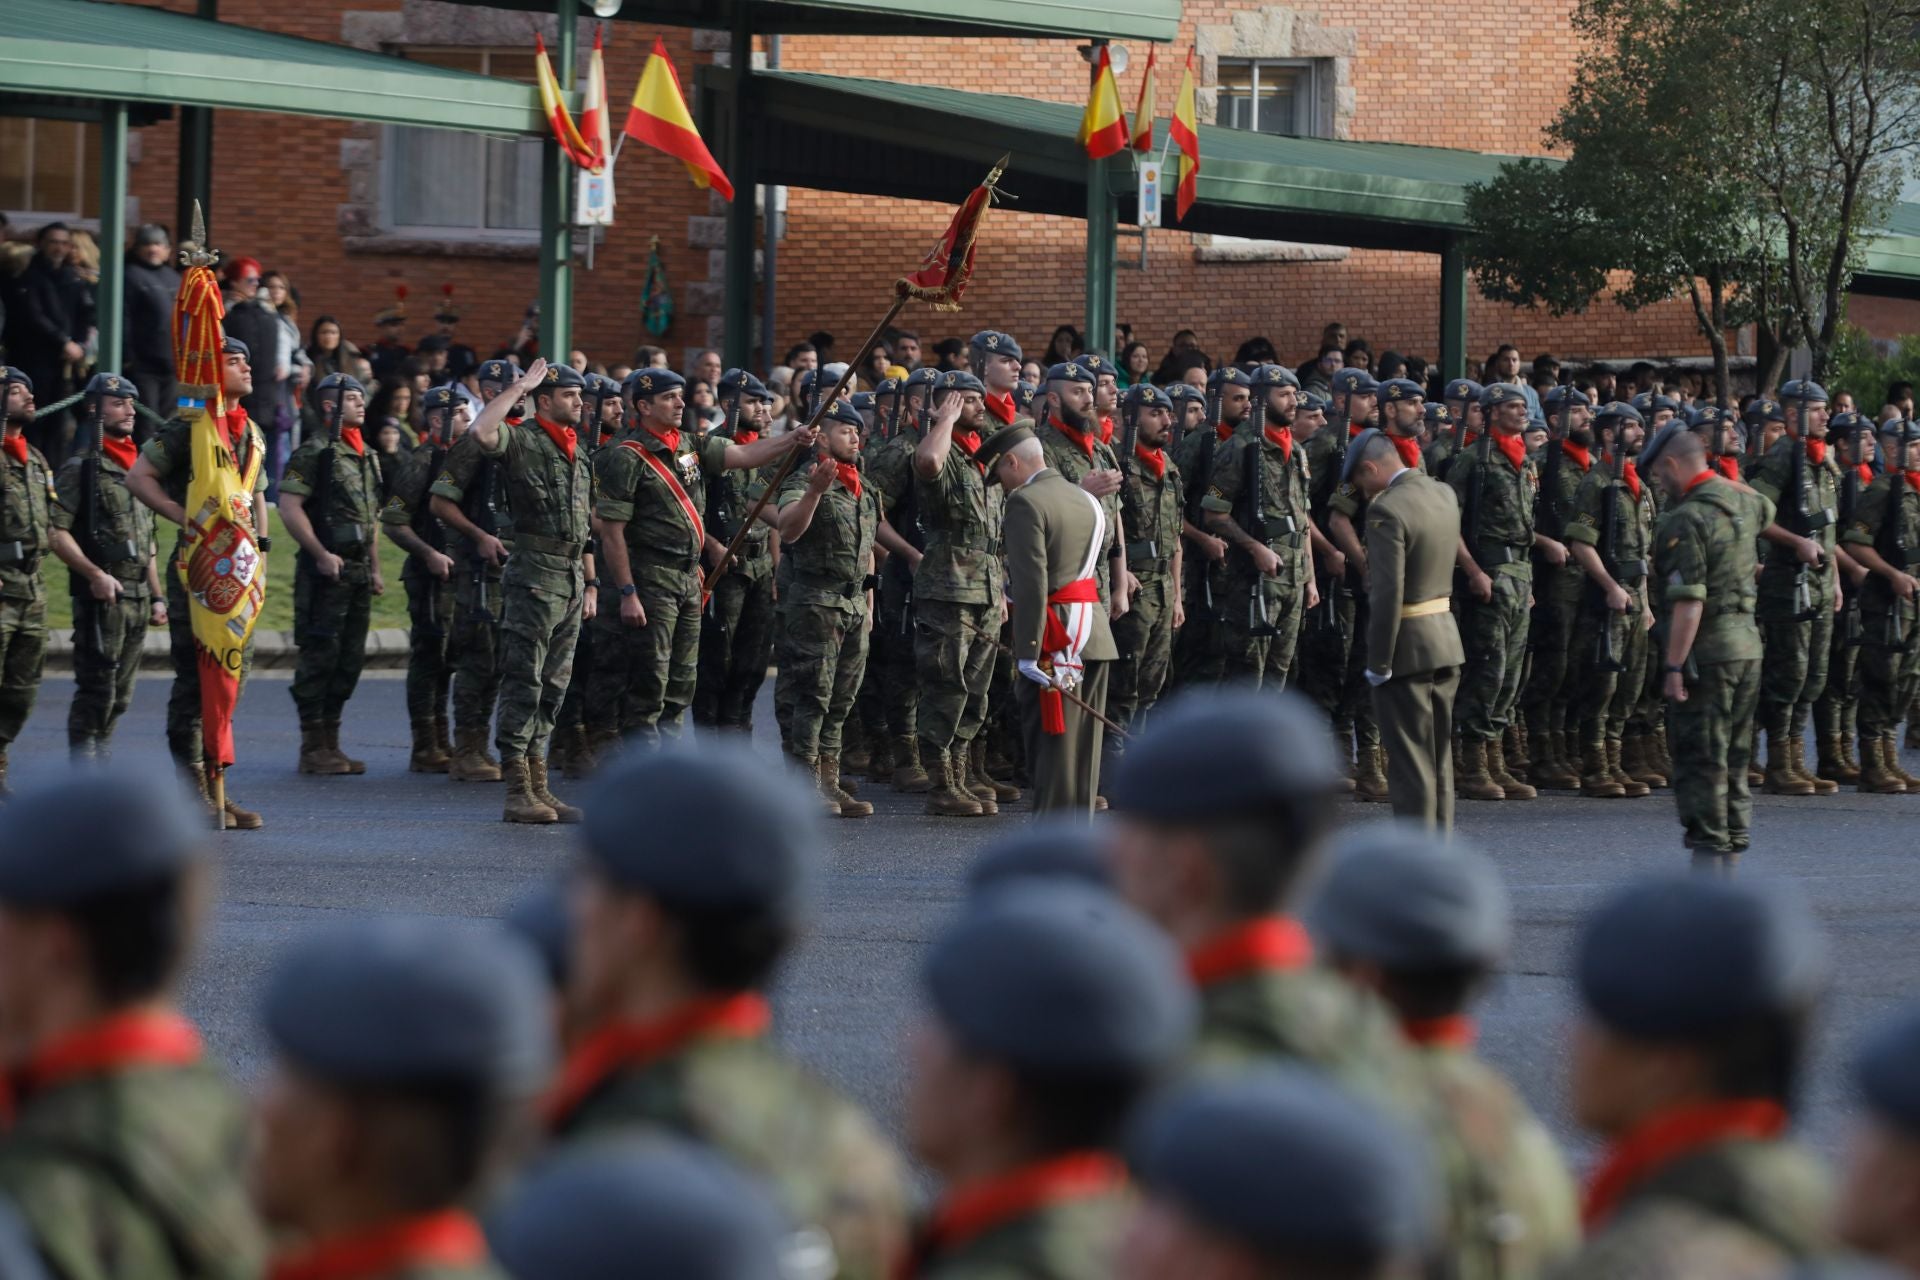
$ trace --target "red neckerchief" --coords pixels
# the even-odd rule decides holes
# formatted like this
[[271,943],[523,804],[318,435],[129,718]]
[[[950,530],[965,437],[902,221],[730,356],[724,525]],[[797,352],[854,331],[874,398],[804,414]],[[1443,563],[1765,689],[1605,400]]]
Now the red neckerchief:
[[860,498],[862,492],[861,485],[861,476],[857,467],[851,464],[835,462],[835,467],[839,482],[850,491],[857,502]]
[[1636,462],[1629,458],[1624,464],[1622,470],[1622,478],[1635,502],[1641,500],[1642,490],[1642,482],[1638,474]]
[[969,458],[976,454],[981,445],[982,441],[980,433],[975,430],[962,431],[956,428],[952,434],[952,441],[962,447],[966,452]]
[[678,452],[681,433],[679,428],[673,428],[663,432],[657,430],[650,425],[642,424],[647,433],[665,445],[669,452]]
[[132,437],[102,437],[101,446],[103,453],[114,461],[124,469],[130,471],[137,460],[139,449]]
[[1367,422],[1353,422],[1349,421],[1349,440],[1353,440],[1369,428]]
[[1276,427],[1269,426],[1264,428],[1264,436],[1267,441],[1282,451],[1284,458],[1290,461],[1293,444],[1292,430],[1288,426]]
[[917,1237],[913,1249],[896,1274],[896,1280],[906,1280],[919,1274],[928,1261],[961,1246],[1003,1224],[1029,1216],[1050,1206],[1111,1194],[1126,1184],[1125,1166],[1116,1156],[1100,1151],[1079,1151],[1061,1155],[954,1189],[943,1198]]
[[192,1065],[202,1059],[202,1041],[194,1025],[177,1013],[137,1010],[110,1015],[42,1046],[11,1076],[15,1097],[24,1097],[74,1081],[139,1067]]
[[1405,468],[1418,470],[1421,459],[1421,452],[1417,438],[1388,435],[1395,447]]
[[1738,481],[1740,477],[1739,457],[1731,456],[1720,456],[1715,459],[1715,464],[1720,474],[1726,479]]
[[1590,470],[1592,463],[1590,447],[1579,445],[1570,440],[1564,440],[1560,443],[1565,454],[1579,465],[1583,473]]
[[1151,471],[1156,480],[1164,480],[1166,461],[1164,451],[1160,449],[1152,449],[1140,444],[1136,443],[1134,451],[1137,459]]
[[396,1220],[373,1228],[320,1241],[272,1260],[267,1280],[364,1280],[418,1269],[477,1266],[485,1261],[488,1252],[481,1228],[469,1214],[453,1208]]
[[1704,469],[1688,481],[1683,490],[1682,497],[1689,495],[1695,489],[1709,480],[1715,478],[1715,472]]
[[1496,432],[1489,437],[1494,445],[1517,470],[1523,469],[1525,454],[1525,444],[1523,434],[1503,435]]
[[757,431],[736,431],[733,437],[734,443],[742,446],[754,444],[759,440],[761,434]]
[[27,464],[29,455],[29,445],[23,434],[13,433],[0,438],[0,446],[9,457],[23,466]]
[[1631,1189],[1662,1168],[1703,1147],[1731,1139],[1767,1140],[1778,1137],[1787,1127],[1788,1115],[1780,1103],[1767,1099],[1734,1099],[1684,1105],[1656,1114],[1613,1143],[1587,1185],[1583,1207],[1583,1221],[1590,1230],[1607,1221]]
[[1261,916],[1225,931],[1188,951],[1186,959],[1190,976],[1197,985],[1205,986],[1258,971],[1288,971],[1300,969],[1311,963],[1313,953],[1311,939],[1303,926],[1290,916]]
[[364,456],[365,448],[362,427],[342,426],[338,433],[340,442],[351,448],[357,456]]
[[1217,443],[1225,443],[1231,439],[1235,433],[1236,427],[1221,421],[1215,427]]
[[1805,442],[1807,456],[1809,460],[1817,465],[1825,462],[1827,450],[1827,442],[1824,440],[1808,438]]
[[1870,464],[1860,463],[1855,466],[1856,473],[1861,484],[1866,485],[1871,483],[1875,475],[1873,468]]
[[1477,1035],[1477,1027],[1472,1017],[1465,1013],[1422,1019],[1402,1019],[1401,1026],[1403,1033],[1413,1044],[1426,1047],[1467,1048],[1473,1044]]
[[1099,437],[1102,444],[1111,444],[1114,432],[1114,425],[1113,420],[1109,415],[1099,419]]
[[1920,472],[1909,470],[1902,473],[1911,487],[1917,492],[1920,492]]
[[644,1067],[699,1039],[758,1037],[766,1032],[771,1022],[770,1006],[759,993],[745,992],[691,1002],[672,1014],[649,1023],[611,1022],[586,1037],[569,1055],[542,1106],[550,1130],[559,1128],[578,1107],[610,1078],[623,1069]]
[[524,421],[524,415],[509,414],[503,420],[506,425],[511,426],[520,426]]
[[221,424],[225,433],[229,448],[237,454],[242,441],[247,438],[249,419],[244,408],[237,406],[229,410]]
[[556,446],[563,452],[570,463],[574,460],[577,446],[577,433],[574,428],[561,426],[537,415],[535,420]]
[[1011,425],[1017,417],[1017,407],[1012,391],[997,394],[989,393],[983,399],[988,410],[1005,425]]
[[1069,426],[1057,415],[1050,415],[1049,423],[1084,452],[1091,461],[1094,456],[1094,437],[1092,433],[1084,434]]

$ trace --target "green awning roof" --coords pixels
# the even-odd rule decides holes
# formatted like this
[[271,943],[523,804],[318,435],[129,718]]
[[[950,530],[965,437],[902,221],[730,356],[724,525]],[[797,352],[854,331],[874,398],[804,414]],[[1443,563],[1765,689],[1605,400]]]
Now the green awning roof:
[[[878,36],[951,36],[1083,38],[1168,42],[1178,39],[1181,14],[1180,0],[924,0],[910,5],[894,0],[625,0],[616,19],[668,26],[731,29],[738,3],[747,3],[752,30],[757,34],[832,34]],[[554,0],[452,0],[461,4],[554,13]]]
[[205,20],[152,7],[81,0],[5,0],[0,9],[0,94],[246,109],[508,134],[540,134],[546,128],[533,86],[411,62],[401,58]]

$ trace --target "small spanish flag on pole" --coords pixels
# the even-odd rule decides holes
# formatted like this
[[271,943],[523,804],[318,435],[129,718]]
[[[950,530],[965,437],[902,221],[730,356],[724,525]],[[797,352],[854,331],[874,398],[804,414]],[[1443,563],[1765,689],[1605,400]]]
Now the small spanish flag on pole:
[[1107,45],[1102,44],[1099,48],[1091,90],[1079,129],[1079,136],[1090,158],[1096,160],[1109,157],[1127,148],[1130,141],[1128,124],[1121,108]]
[[578,130],[590,149],[602,162],[591,167],[598,172],[612,154],[602,32],[600,24],[596,24],[589,72]]
[[536,76],[543,111],[558,144],[570,160],[580,168],[598,171],[605,163],[605,152],[597,152],[576,126],[567,108],[542,37],[536,32]]
[[1169,138],[1180,151],[1175,206],[1176,221],[1183,220],[1195,200],[1197,177],[1201,164],[1197,125],[1196,97],[1193,70],[1193,52],[1190,48],[1177,94],[1169,129]]
[[1150,46],[1148,61],[1145,68],[1132,126],[1132,147],[1137,153],[1148,154],[1152,147],[1153,119],[1156,107],[1156,84],[1155,75],[1157,46]]
[[644,67],[622,132],[681,161],[696,187],[716,189],[728,202],[734,198],[734,188],[703,142],[688,109],[678,78],[662,40],[658,38]]

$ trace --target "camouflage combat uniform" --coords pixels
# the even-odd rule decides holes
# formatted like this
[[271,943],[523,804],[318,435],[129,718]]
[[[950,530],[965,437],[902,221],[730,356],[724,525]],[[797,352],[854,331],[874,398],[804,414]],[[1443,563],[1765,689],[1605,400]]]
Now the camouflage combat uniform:
[[0,784],[4,783],[5,748],[17,738],[36,701],[46,643],[46,589],[40,566],[50,547],[49,541],[55,497],[53,474],[45,458],[29,444],[24,463],[0,452],[0,579]]
[[[1085,1181],[1070,1194],[1053,1197],[1024,1195],[1038,1166],[1029,1166],[1010,1172],[999,1186],[969,1189],[988,1198],[1003,1187],[1014,1193],[997,1211],[980,1220],[949,1224],[938,1213],[901,1274],[907,1280],[1004,1280],[1010,1276],[1029,1280],[1102,1280],[1115,1274],[1118,1249],[1124,1234],[1126,1214],[1132,1202],[1117,1171],[1110,1187]],[[1101,1158],[1074,1152],[1067,1162]],[[1029,1197],[1040,1203],[1020,1203]]]
[[[1306,446],[1297,442],[1284,449],[1265,436],[1248,431],[1238,435],[1216,454],[1215,468],[1201,506],[1207,511],[1226,514],[1279,557],[1280,571],[1271,577],[1259,572],[1248,553],[1231,543],[1225,561],[1212,567],[1222,677],[1282,688],[1293,663],[1305,612],[1306,587],[1311,573],[1309,477]],[[1256,511],[1249,492],[1257,469],[1261,490]]]
[[[302,723],[336,726],[362,672],[371,613],[376,529],[381,506],[381,477],[376,452],[320,437],[309,437],[291,456],[279,484],[279,493],[307,498],[304,510],[320,543],[343,561],[338,577],[323,577],[303,548],[296,557],[294,635],[300,653],[289,689]],[[331,468],[330,478],[322,479],[322,468]]]
[[[1920,689],[1920,625],[1916,625],[1916,600],[1900,600],[1885,577],[1875,572],[1860,588],[1861,630],[1857,678],[1859,732],[1863,743],[1876,738],[1890,741]],[[1920,499],[1902,473],[1881,473],[1859,497],[1854,517],[1841,535],[1846,543],[1873,548],[1893,569],[1913,575],[1920,570]]]
[[[409,656],[406,679],[406,700],[410,722],[417,727],[431,724],[442,746],[448,743],[448,700],[453,680],[450,647],[456,616],[455,568],[446,581],[432,575],[415,555],[408,554],[399,575],[407,596],[409,620]],[[379,517],[384,526],[409,529],[432,549],[446,553],[450,540],[442,523],[430,513],[429,492],[446,466],[451,451],[429,442],[401,455],[388,474],[388,497]]]
[[[843,730],[865,671],[868,648],[868,593],[872,579],[875,533],[878,522],[878,496],[872,485],[863,485],[857,494],[837,479],[820,498],[808,528],[788,546],[793,563],[783,647],[783,665],[789,660],[796,665],[795,697],[789,745],[793,756],[805,761],[840,757]],[[803,497],[809,479],[797,467],[780,488],[778,501],[782,509]]]
[[[869,671],[877,674],[880,695],[896,761],[916,738],[916,716],[920,693],[914,654],[914,572],[903,556],[890,556],[883,566],[869,654]],[[868,480],[877,490],[883,516],[899,536],[922,551],[926,540],[921,528],[912,460],[921,438],[918,428],[903,422],[894,436],[874,448],[865,468]]]
[[[1642,619],[1649,608],[1648,579],[1654,511],[1653,485],[1635,477],[1633,484],[1614,476],[1610,467],[1599,466],[1584,475],[1564,530],[1566,543],[1594,546],[1608,572],[1631,597],[1630,607],[1623,613],[1605,609],[1604,602],[1592,592],[1578,616],[1578,640],[1571,655],[1576,675],[1568,721],[1578,727],[1583,748],[1601,744],[1610,755],[1617,751],[1626,733],[1629,717],[1643,695],[1649,658],[1649,638]],[[1592,642],[1603,626],[1618,670],[1603,669],[1593,661],[1597,650]],[[1602,545],[1608,504],[1613,504],[1613,547]]]
[[931,481],[915,475],[915,499],[926,538],[925,553],[912,581],[915,660],[921,686],[915,723],[927,772],[934,775],[937,763],[951,752],[957,760],[984,725],[1005,587],[1001,542],[1004,494],[981,473],[964,446],[952,443],[937,475]]
[[[1575,778],[1580,770],[1572,742],[1562,751],[1559,735],[1569,735],[1571,691],[1567,682],[1587,578],[1571,555],[1558,567],[1540,559],[1533,572],[1534,603],[1527,629],[1532,666],[1522,696],[1528,741],[1535,764],[1565,758]],[[1581,488],[1593,471],[1591,452],[1549,440],[1547,449],[1562,449],[1557,466],[1549,459],[1540,463],[1540,498],[1546,523],[1541,530],[1564,544]]]
[[[471,757],[484,752],[502,684],[503,566],[493,565],[477,553],[468,537],[450,537],[448,551],[454,562],[452,574],[453,623],[448,636],[447,660],[453,674],[451,699],[456,755]],[[515,545],[505,468],[484,454],[470,433],[454,443],[428,493],[451,501],[474,525],[500,539],[511,557]],[[510,418],[502,429],[527,430]]]
[[[772,656],[774,615],[773,534],[768,525],[757,519],[725,573],[717,580],[700,626],[698,665],[692,708],[696,724],[743,729],[751,728],[753,706]],[[705,511],[708,536],[727,545],[765,489],[770,474],[756,471],[748,473],[724,472],[711,481]]]
[[1760,675],[1758,721],[1768,736],[1770,758],[1775,740],[1801,739],[1814,700],[1825,684],[1834,623],[1835,549],[1838,532],[1838,468],[1830,456],[1816,462],[1805,454],[1808,443],[1783,436],[1762,459],[1747,482],[1774,506],[1778,523],[1790,532],[1816,540],[1825,556],[1820,567],[1802,565],[1793,548],[1768,542],[1760,578],[1757,607],[1766,660]]
[[1459,613],[1466,657],[1456,717],[1462,738],[1490,744],[1498,742],[1511,720],[1519,694],[1527,640],[1532,574],[1533,509],[1537,478],[1532,461],[1525,458],[1517,468],[1485,435],[1481,446],[1454,456],[1447,479],[1461,500],[1463,537],[1478,566],[1492,578],[1493,598],[1485,603],[1467,593]]
[[[1106,712],[1118,725],[1129,729],[1158,699],[1169,675],[1175,631],[1174,616],[1181,584],[1172,577],[1173,558],[1180,549],[1183,485],[1180,471],[1163,450],[1155,451],[1163,461],[1164,472],[1157,475],[1145,461],[1132,459],[1120,497],[1128,569],[1140,583],[1127,612],[1111,624],[1119,658],[1112,667]],[[1124,751],[1124,740],[1117,733],[1103,736],[1103,746],[1110,761]]]
[[[1351,732],[1352,722],[1342,716],[1346,674],[1356,641],[1357,596],[1348,574],[1333,574],[1316,565],[1314,569],[1322,604],[1303,622],[1296,663],[1299,690],[1324,710],[1337,733]],[[1348,437],[1336,424],[1329,422],[1304,447],[1309,480],[1309,513],[1312,523],[1326,534]]]
[[[90,584],[69,574],[74,602],[74,696],[68,719],[69,748],[79,756],[104,753],[116,723],[130,706],[140,667],[153,601],[148,572],[156,551],[156,517],[125,488],[127,469],[103,450],[98,458],[90,542],[81,548],[92,562],[120,582],[122,592],[117,603],[103,604],[92,599]],[[83,527],[81,493],[85,458],[76,454],[62,467],[56,479],[57,501],[51,512],[52,527],[73,533],[77,524]]]

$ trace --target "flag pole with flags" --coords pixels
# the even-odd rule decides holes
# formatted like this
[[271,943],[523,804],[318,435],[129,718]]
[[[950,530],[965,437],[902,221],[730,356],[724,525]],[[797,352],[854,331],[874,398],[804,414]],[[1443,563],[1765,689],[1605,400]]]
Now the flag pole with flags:
[[1151,151],[1154,115],[1156,107],[1156,82],[1155,77],[1157,45],[1150,45],[1149,54],[1133,119],[1132,132],[1132,148],[1143,156]]
[[[597,172],[604,167],[607,154],[604,149],[598,149],[575,123],[566,105],[542,36],[536,32],[536,77],[543,113],[560,148],[574,164],[583,169]],[[589,101],[584,104],[588,111],[592,107],[590,89]],[[599,37],[596,31],[596,57],[599,49]],[[587,119],[587,111],[583,109],[583,124]],[[601,109],[604,116],[604,89]]]
[[1193,70],[1193,51],[1190,47],[1180,82],[1168,131],[1169,140],[1180,152],[1175,204],[1176,221],[1183,220],[1195,200],[1198,174],[1201,164],[1197,125],[1196,91]]
[[1077,134],[1090,159],[1098,160],[1112,156],[1127,148],[1130,141],[1128,125],[1120,104],[1108,46],[1100,44],[1090,93]]
[[728,202],[734,198],[734,187],[703,141],[688,108],[679,81],[662,39],[656,37],[655,45],[643,69],[622,133],[680,160],[696,187],[718,191]]

